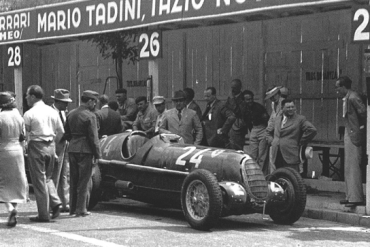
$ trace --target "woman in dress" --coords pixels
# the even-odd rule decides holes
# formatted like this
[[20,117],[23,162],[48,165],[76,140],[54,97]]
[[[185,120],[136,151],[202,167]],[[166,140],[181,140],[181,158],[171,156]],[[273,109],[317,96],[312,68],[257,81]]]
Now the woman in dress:
[[13,94],[9,92],[0,92],[0,106],[1,110],[0,115],[0,192],[0,202],[4,203],[9,213],[7,225],[13,228],[17,223],[17,203],[25,203],[27,200],[27,180],[25,172],[23,142],[24,138],[23,134],[25,130],[24,121],[16,107],[15,99]]

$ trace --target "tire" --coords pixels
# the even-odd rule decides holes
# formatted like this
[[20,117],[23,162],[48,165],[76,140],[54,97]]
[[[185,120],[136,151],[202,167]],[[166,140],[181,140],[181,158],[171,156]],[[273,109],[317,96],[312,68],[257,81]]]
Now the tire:
[[93,171],[91,179],[92,180],[90,190],[90,196],[89,201],[88,210],[92,210],[97,204],[101,199],[102,191],[100,187],[101,179],[101,173],[98,165],[95,165],[93,169]]
[[181,197],[181,201],[182,209],[186,219],[192,228],[199,230],[208,230],[215,226],[218,220],[221,216],[223,204],[222,194],[221,189],[215,176],[209,170],[198,169],[189,174],[185,179],[182,186]]
[[284,189],[285,195],[285,201],[274,204],[269,207],[268,211],[271,218],[274,222],[278,224],[289,225],[294,223],[300,218],[304,211],[306,204],[306,188],[304,184],[303,180],[300,175],[297,171],[291,168],[279,168],[267,177],[268,181],[272,181],[278,183]]

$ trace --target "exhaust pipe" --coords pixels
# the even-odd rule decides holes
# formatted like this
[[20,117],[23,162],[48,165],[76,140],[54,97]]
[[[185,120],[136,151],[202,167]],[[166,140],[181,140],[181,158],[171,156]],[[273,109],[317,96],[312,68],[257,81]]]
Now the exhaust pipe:
[[116,188],[123,189],[121,190],[129,191],[134,189],[134,185],[133,183],[129,181],[117,180],[114,184]]

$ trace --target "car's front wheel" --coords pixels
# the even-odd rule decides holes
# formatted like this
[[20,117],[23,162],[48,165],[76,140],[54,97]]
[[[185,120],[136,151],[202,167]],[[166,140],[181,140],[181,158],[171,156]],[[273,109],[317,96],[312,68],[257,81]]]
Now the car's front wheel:
[[268,181],[272,181],[280,185],[284,191],[284,197],[283,201],[276,202],[269,207],[269,214],[272,219],[275,223],[282,224],[292,224],[300,218],[304,211],[306,204],[306,189],[303,180],[300,175],[297,171],[291,168],[279,168],[266,178]]
[[214,227],[221,215],[223,203],[221,189],[215,176],[209,170],[198,169],[189,174],[185,179],[182,186],[181,201],[182,209],[186,219],[192,228],[200,230],[208,230]]

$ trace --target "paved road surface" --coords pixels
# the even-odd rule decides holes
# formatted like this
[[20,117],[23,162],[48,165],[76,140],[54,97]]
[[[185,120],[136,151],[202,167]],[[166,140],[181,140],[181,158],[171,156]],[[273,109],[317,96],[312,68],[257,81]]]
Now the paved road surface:
[[52,223],[34,223],[29,221],[28,217],[36,214],[36,205],[34,200],[31,196],[31,203],[21,204],[19,208],[20,215],[17,227],[10,229],[6,226],[7,214],[4,207],[0,209],[0,246],[105,246],[230,246],[332,246],[338,246],[342,247],[349,246],[370,246],[370,229],[325,221],[302,218],[292,226],[283,226],[275,224],[269,219],[263,220],[261,215],[257,214],[252,215],[234,216],[221,219],[217,227],[208,232],[197,231],[190,228],[179,210],[157,208],[151,205],[124,199],[118,202],[102,203],[97,206],[89,217],[81,218],[72,217],[64,213]]

